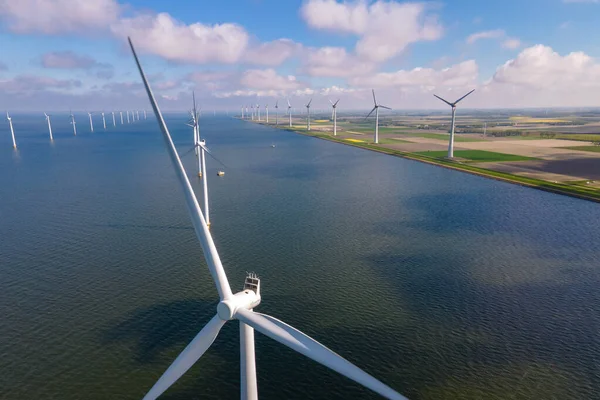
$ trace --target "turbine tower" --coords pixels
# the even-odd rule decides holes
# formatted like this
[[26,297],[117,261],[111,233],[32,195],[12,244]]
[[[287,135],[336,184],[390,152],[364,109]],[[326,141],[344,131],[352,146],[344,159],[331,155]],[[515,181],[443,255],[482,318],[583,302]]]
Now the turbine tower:
[[116,127],[115,112],[112,112],[113,126],[114,127]]
[[277,99],[274,109],[275,107],[276,113],[276,125],[278,125],[278,101]]
[[266,117],[266,122],[268,125],[269,121],[268,105],[268,104],[265,105]]
[[9,115],[8,110],[6,114],[7,121],[8,121],[12,137],[13,147],[15,150],[17,147],[12,121],[12,119]]
[[106,128],[105,113],[103,112],[100,114],[102,115],[103,125],[104,130],[106,130]]
[[376,115],[375,132],[375,136],[374,143],[377,144],[379,143],[379,132],[378,128],[379,118],[379,107],[390,110],[392,109],[390,108],[377,103],[374,91],[372,88],[373,99],[374,101],[374,107],[365,119],[367,118],[375,111]]
[[88,112],[89,119],[91,132],[94,132],[92,117],[90,112]]
[[46,113],[44,113],[48,126],[49,132],[49,136],[51,141],[53,141],[53,137],[51,125],[50,116]]
[[123,120],[123,115],[122,111],[119,112],[120,114],[121,125],[123,125],[124,121]]
[[257,113],[258,121],[261,121],[260,110],[260,105],[258,104],[256,105]]
[[131,123],[130,122],[130,120],[129,111],[126,111],[127,119],[127,124]]
[[243,290],[234,295],[232,291],[211,234],[164,120],[136,54],[130,38],[131,49],[157,119],[173,166],[184,193],[187,206],[196,235],[202,247],[205,259],[217,289],[220,298],[215,315],[175,360],[145,396],[144,400],[152,400],[157,398],[179,379],[209,348],[224,325],[231,320],[238,320],[240,324],[241,399],[258,399],[256,376],[253,331],[255,329],[274,340],[308,357],[389,399],[396,400],[406,400],[403,396],[321,344],[298,330],[271,316],[253,311],[261,302],[260,279],[254,274],[247,274]]
[[334,126],[333,131],[335,137],[337,134],[337,105],[339,101],[339,99],[334,103],[330,100],[329,100],[332,106],[332,117]]
[[75,118],[72,112],[70,110],[70,115],[71,123],[73,127],[74,136],[78,135],[77,134],[76,127],[76,123]]
[[289,99],[287,99],[288,106],[287,109],[288,114],[289,118],[289,126],[291,129],[292,125],[292,119],[291,110],[292,108]]
[[139,111],[138,109],[137,114],[137,120],[139,121],[140,120]]
[[144,115],[144,120],[148,119],[147,118],[146,110],[143,111]]
[[241,109],[241,119],[244,119],[244,106],[242,106]]
[[309,131],[311,130],[310,123],[310,106],[312,101],[312,97],[308,103],[307,105],[306,103],[307,113],[307,130]]
[[448,153],[447,158],[453,158],[454,148],[454,142],[455,124],[456,108],[458,103],[465,98],[475,91],[475,88],[468,93],[454,102],[451,103],[440,97],[434,94],[434,96],[450,106],[452,110],[452,115],[451,130],[449,142]]

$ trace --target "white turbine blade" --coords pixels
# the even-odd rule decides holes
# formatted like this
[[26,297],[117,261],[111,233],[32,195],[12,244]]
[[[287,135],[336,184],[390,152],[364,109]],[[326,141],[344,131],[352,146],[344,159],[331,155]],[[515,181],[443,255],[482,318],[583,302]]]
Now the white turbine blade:
[[291,105],[289,99],[287,99],[288,108],[291,108]]
[[339,98],[333,105],[335,107],[336,107],[340,100]]
[[252,327],[263,334],[288,347],[339,373],[389,399],[396,400],[406,400],[406,398],[364,371],[300,331],[273,317],[244,309],[238,309],[234,317]]
[[311,107],[310,106],[312,102],[312,98],[311,98],[307,105],[307,107]]
[[224,163],[220,160],[204,145],[200,143],[200,144],[197,145],[200,147],[215,160],[225,167],[228,168]]
[[333,106],[334,106],[334,103],[329,99],[330,104]]
[[153,400],[157,398],[179,379],[208,349],[215,339],[226,321],[223,320],[216,314],[179,355],[144,397],[143,400]]
[[434,94],[435,97],[441,100],[452,107],[454,106],[453,104],[438,96]]
[[379,107],[390,110],[392,109],[388,107],[383,105],[379,105]]
[[221,300],[227,299],[233,296],[230,287],[218,253],[194,192],[187,176],[162,115],[138,58],[130,38],[128,38],[131,49],[156,117],[160,127],[174,168],[185,195],[186,204],[198,239],[202,247],[204,256],[220,296]]
[[476,90],[474,89],[462,97],[460,99],[456,100],[454,104],[456,105],[457,104],[462,100],[468,96]]
[[375,106],[365,118],[366,120],[377,108],[377,106]]
[[377,106],[377,104],[375,94],[374,89],[372,89],[372,93],[375,106]]

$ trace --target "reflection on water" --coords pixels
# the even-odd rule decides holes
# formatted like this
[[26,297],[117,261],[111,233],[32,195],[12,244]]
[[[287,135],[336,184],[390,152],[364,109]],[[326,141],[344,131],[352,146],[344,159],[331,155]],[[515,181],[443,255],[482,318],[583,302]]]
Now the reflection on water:
[[[203,132],[212,151],[228,166],[225,177],[216,177],[220,165],[208,159],[213,234],[234,290],[241,289],[245,271],[255,271],[262,277],[263,310],[306,332],[413,399],[551,398],[590,399],[600,392],[598,385],[599,270],[600,230],[598,205],[228,119],[205,118]],[[139,399],[214,313],[217,296],[184,207],[184,202],[156,127],[150,120],[90,134],[83,129],[76,138],[56,117],[54,145],[49,145],[43,121],[20,122],[18,159],[10,147],[10,137],[0,130],[0,338],[0,398],[13,399]],[[375,399],[374,394],[257,334],[257,364],[261,399]],[[163,398],[239,398],[238,324],[229,322],[209,352]],[[181,154],[188,151],[191,134],[184,125],[185,115],[167,118]],[[194,154],[188,152],[183,159],[198,194],[201,184],[194,175]]]

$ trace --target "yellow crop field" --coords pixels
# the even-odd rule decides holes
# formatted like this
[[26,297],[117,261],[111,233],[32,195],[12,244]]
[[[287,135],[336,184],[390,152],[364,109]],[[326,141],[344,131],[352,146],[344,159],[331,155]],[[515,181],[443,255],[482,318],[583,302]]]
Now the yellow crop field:
[[314,120],[314,122],[319,123],[326,123],[331,121],[328,120]]
[[535,123],[568,123],[572,121],[562,119],[548,118],[536,118],[520,116],[512,116],[514,117],[510,117],[510,120],[516,123],[526,123],[530,124]]
[[363,143],[366,141],[356,139],[348,138],[344,140],[356,143]]

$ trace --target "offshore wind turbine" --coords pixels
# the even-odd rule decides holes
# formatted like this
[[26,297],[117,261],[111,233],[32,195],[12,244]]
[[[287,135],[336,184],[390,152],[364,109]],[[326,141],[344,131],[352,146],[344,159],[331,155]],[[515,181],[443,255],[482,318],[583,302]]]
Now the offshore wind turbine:
[[72,112],[70,110],[70,115],[71,123],[73,127],[74,136],[78,135],[77,134],[76,127],[76,123],[75,118]]
[[292,108],[289,99],[287,99],[288,106],[287,109],[288,114],[289,118],[289,127],[292,127],[292,119],[291,110]]
[[53,141],[53,137],[51,124],[50,117],[47,113],[44,113],[46,121],[47,121],[49,132],[49,136],[51,141]]
[[127,119],[127,124],[131,123],[130,122],[130,120],[129,111],[126,111]]
[[215,315],[175,360],[145,396],[144,400],[152,400],[157,398],[179,379],[209,348],[226,322],[238,319],[240,327],[241,399],[258,399],[254,345],[254,329],[276,341],[314,360],[389,399],[396,400],[407,400],[403,396],[310,337],[287,324],[271,316],[253,311],[261,302],[260,279],[254,274],[248,274],[245,280],[244,289],[234,295],[232,291],[211,234],[198,202],[180,159],[160,110],[142,68],[130,38],[130,46],[162,133],[173,166],[184,193],[187,207],[198,239],[203,249],[203,253],[220,298]]
[[378,144],[379,136],[378,124],[379,124],[379,107],[390,110],[392,109],[390,108],[377,103],[374,91],[372,88],[373,99],[374,101],[374,107],[365,119],[367,118],[375,111],[376,115],[375,132],[374,144]]
[[9,115],[8,110],[6,113],[7,122],[8,121],[11,133],[13,145],[13,148],[17,148],[13,126],[12,122],[12,118]]
[[138,109],[137,114],[137,120],[139,121],[140,120],[139,111]]
[[269,121],[268,105],[268,104],[265,105],[266,117],[266,122],[268,125]]
[[310,123],[310,106],[312,101],[312,97],[308,103],[307,105],[306,103],[307,113],[307,130],[309,131],[311,130]]
[[103,125],[104,130],[106,130],[106,128],[105,113],[103,112],[100,114],[102,115]]
[[337,105],[339,101],[339,99],[334,103],[330,100],[329,100],[332,106],[332,117],[334,126],[333,131],[335,137],[337,134]]
[[261,121],[260,109],[260,105],[258,103],[256,106],[258,121]]
[[122,126],[124,122],[123,119],[123,115],[122,111],[120,111],[120,116],[121,124]]
[[451,107],[452,111],[452,115],[451,130],[448,149],[448,153],[447,158],[453,158],[454,146],[455,121],[457,103],[458,104],[462,100],[468,96],[476,90],[474,89],[468,93],[457,100],[455,102],[451,103],[440,97],[434,94],[434,96],[447,104]]
[[244,119],[244,106],[242,106],[241,109],[241,119]]
[[116,127],[115,112],[112,112],[113,126],[114,127]]
[[92,115],[89,111],[88,113],[89,119],[91,132],[94,132],[92,117]]
[[275,107],[276,113],[276,125],[278,125],[278,101],[277,99],[274,109]]

